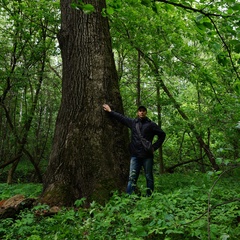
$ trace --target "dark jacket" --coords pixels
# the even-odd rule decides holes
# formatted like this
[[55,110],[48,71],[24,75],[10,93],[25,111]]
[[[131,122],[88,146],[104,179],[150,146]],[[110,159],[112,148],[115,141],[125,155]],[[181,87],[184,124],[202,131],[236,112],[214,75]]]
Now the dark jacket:
[[143,119],[137,118],[135,119],[129,118],[119,113],[112,111],[110,113],[110,116],[117,120],[126,126],[131,129],[131,135],[130,152],[132,157],[137,157],[142,158],[153,157],[153,153],[146,152],[142,144],[136,128],[136,123],[139,122],[140,124],[140,130],[143,137],[152,143],[154,136],[157,135],[158,139],[152,146],[155,152],[155,150],[156,150],[161,146],[165,139],[166,134],[165,133],[157,124],[153,122],[148,118],[147,117]]

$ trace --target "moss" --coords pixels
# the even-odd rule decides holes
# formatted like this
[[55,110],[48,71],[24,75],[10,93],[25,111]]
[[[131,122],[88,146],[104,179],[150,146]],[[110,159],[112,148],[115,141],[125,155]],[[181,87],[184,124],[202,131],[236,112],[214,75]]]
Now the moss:
[[100,204],[105,204],[109,199],[112,195],[113,191],[119,190],[119,187],[117,187],[117,184],[115,179],[105,179],[96,184],[94,189],[95,189],[92,193],[90,199],[88,200],[93,201],[95,201],[99,203]]
[[59,185],[55,186],[51,185],[43,193],[39,200],[39,202],[46,204],[50,206],[73,206],[74,203],[76,199],[75,198],[70,189],[73,187],[65,185],[61,184],[63,185]]
[[76,200],[81,199],[79,198],[86,197],[86,202],[87,207],[92,201],[96,201],[100,204],[105,204],[109,199],[114,191],[119,190],[120,186],[125,188],[125,184],[118,179],[114,178],[108,178],[100,179],[102,178],[92,179],[89,176],[89,180],[85,180],[85,184],[81,181],[77,182],[73,185],[74,184],[66,184],[66,182],[58,183],[53,183],[49,185],[44,190],[39,200],[39,202],[46,204],[50,206],[73,206]]

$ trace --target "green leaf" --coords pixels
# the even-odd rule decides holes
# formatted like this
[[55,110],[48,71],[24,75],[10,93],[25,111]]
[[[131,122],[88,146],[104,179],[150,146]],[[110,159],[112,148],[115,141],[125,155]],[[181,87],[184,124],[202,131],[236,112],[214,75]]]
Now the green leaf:
[[89,14],[94,12],[95,10],[94,6],[90,4],[84,4],[82,7],[82,8],[84,12],[84,13]]
[[201,30],[205,31],[206,30],[206,26],[203,25],[203,23],[197,22],[196,23],[197,27]]
[[84,13],[89,14],[90,14],[95,11],[95,9],[93,5],[91,4],[85,4],[81,1],[83,0],[79,0],[78,3],[71,3],[71,7],[77,10],[82,9]]
[[221,235],[220,239],[222,240],[226,240],[230,238],[230,235],[223,233],[225,234]]
[[82,198],[75,201],[75,206],[78,207],[82,206],[85,202],[86,200],[86,198]]
[[109,6],[106,10],[106,11],[108,15],[111,15],[115,12],[114,8],[110,7]]
[[222,47],[219,43],[215,42],[211,42],[210,41],[209,46],[216,51],[219,51],[221,48]]
[[141,4],[147,6],[147,7],[151,6],[151,2],[153,1],[149,0],[141,0]]
[[240,44],[239,42],[236,46],[235,44],[234,50],[236,53],[240,53]]
[[199,22],[203,19],[203,15],[201,14],[196,17],[196,21]]
[[234,10],[240,10],[240,3],[236,3],[232,8]]
[[217,55],[217,60],[220,65],[225,66],[226,66],[227,62],[227,58],[225,53],[222,52]]
[[213,28],[212,24],[209,22],[203,22],[203,24],[206,28],[211,29]]
[[183,234],[184,232],[180,230],[174,229],[175,230],[171,229],[169,230],[168,231],[167,229],[166,234],[172,234],[170,233],[179,234]]

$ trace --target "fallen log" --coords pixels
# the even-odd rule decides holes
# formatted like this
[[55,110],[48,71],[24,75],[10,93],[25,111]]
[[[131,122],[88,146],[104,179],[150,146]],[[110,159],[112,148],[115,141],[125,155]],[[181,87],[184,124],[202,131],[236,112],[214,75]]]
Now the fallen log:
[[[1,200],[0,203],[0,219],[11,218],[16,218],[20,211],[24,209],[30,209],[34,207],[37,203],[37,199],[31,198],[25,198],[25,196],[20,194],[12,197],[6,200]],[[35,210],[34,214],[35,214],[36,217],[45,217],[52,216],[58,213],[61,209],[57,206],[53,206],[52,208],[46,209]]]
[[4,200],[0,201],[0,219],[11,218],[15,218],[17,214],[19,214],[21,210],[28,208],[26,209],[28,209],[32,208],[36,199],[32,198],[25,198],[24,195],[16,195],[6,200]]

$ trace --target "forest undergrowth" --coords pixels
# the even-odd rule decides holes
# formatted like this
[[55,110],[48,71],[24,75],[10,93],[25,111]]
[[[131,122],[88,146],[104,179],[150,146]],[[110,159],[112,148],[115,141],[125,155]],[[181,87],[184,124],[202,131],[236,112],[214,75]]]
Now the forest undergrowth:
[[[144,197],[145,178],[141,176],[138,184],[141,194],[134,194],[130,196],[114,192],[109,201],[103,207],[96,202],[92,202],[89,208],[83,208],[85,199],[76,200],[74,208],[64,208],[56,214],[50,217],[45,217],[35,213],[48,210],[49,206],[45,205],[39,205],[30,210],[24,210],[18,215],[16,219],[1,219],[0,224],[0,239],[5,240],[21,240],[64,239],[68,240],[89,239],[130,239],[134,240],[147,239],[183,240],[192,239],[240,239],[240,194],[239,190],[240,174],[240,168],[225,172],[191,173],[179,173],[159,175],[155,172],[155,191],[151,197]],[[28,197],[37,197],[41,191],[41,184],[16,184],[12,185],[0,184],[0,200],[13,196],[21,193]]]

